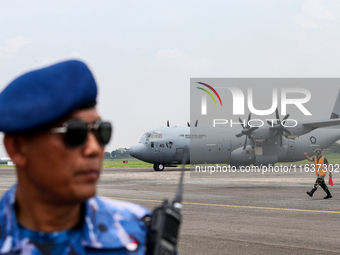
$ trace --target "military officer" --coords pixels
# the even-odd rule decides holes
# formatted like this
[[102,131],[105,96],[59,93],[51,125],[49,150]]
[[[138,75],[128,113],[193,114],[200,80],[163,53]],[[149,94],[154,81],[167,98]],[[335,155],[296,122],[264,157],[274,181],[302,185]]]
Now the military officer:
[[79,61],[71,60],[27,73],[14,80],[0,93],[0,131],[5,132],[4,143],[7,151],[16,166],[17,182],[3,197],[0,202],[0,254],[110,254],[145,254],[146,227],[142,218],[150,214],[148,210],[141,206],[121,201],[117,201],[96,196],[96,187],[101,170],[104,147],[110,140],[112,127],[109,122],[102,120],[96,108],[97,85],[87,65]]

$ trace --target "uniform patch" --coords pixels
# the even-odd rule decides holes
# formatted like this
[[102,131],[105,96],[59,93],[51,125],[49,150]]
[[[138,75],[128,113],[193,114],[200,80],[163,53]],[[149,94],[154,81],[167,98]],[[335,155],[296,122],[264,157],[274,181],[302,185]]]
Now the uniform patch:
[[137,240],[131,235],[129,235],[129,236],[131,240],[130,242],[125,245],[125,247],[128,251],[133,252],[138,250],[139,244]]

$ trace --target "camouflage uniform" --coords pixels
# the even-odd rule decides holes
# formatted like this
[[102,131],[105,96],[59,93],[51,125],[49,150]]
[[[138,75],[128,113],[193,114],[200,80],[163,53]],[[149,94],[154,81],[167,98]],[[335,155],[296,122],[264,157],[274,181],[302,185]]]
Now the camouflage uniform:
[[[325,180],[326,174],[317,174],[317,178],[316,181],[314,185],[314,189],[317,189],[319,185],[320,187],[321,185],[321,187],[326,193],[330,191],[329,190],[326,184],[324,178]],[[324,161],[323,164],[326,165],[328,164],[328,160],[324,157],[323,156],[321,157],[319,158],[315,156],[315,157],[312,158],[313,161],[317,160],[317,161],[321,159],[323,157]],[[316,164],[315,167],[317,167]]]
[[83,204],[84,220],[82,224],[73,229],[65,231],[49,233],[38,232],[30,230],[22,226],[17,222],[14,208],[16,189],[16,184],[4,195],[0,202],[0,254],[11,254],[34,255],[48,254],[53,255],[74,254],[132,254],[136,255],[145,253],[146,227],[143,221],[143,217],[150,214],[148,210],[141,206],[131,203],[103,198],[95,196],[89,199]]
[[324,178],[325,180],[325,175],[317,175],[317,177],[316,181],[314,185],[314,188],[317,189],[319,185],[320,187],[321,185],[321,187],[326,193],[330,191],[329,190],[326,184]]

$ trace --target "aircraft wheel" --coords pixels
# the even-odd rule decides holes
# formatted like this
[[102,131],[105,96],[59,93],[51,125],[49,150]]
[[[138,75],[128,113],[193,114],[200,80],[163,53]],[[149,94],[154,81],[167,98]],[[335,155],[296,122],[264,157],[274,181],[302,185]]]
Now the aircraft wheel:
[[163,166],[165,165],[161,164],[156,163],[156,165],[155,163],[153,167],[155,171],[163,171],[165,167]]

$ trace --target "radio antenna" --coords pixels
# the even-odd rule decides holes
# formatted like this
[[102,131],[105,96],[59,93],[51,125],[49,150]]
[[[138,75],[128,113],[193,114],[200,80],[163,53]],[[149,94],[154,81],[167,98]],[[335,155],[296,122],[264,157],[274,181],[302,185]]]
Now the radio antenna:
[[178,185],[177,191],[175,197],[173,201],[173,204],[176,209],[181,209],[182,207],[181,200],[182,202],[183,185],[184,173],[185,165],[187,160],[188,154],[188,149],[189,148],[185,147],[182,159],[182,163],[181,172],[180,181]]

